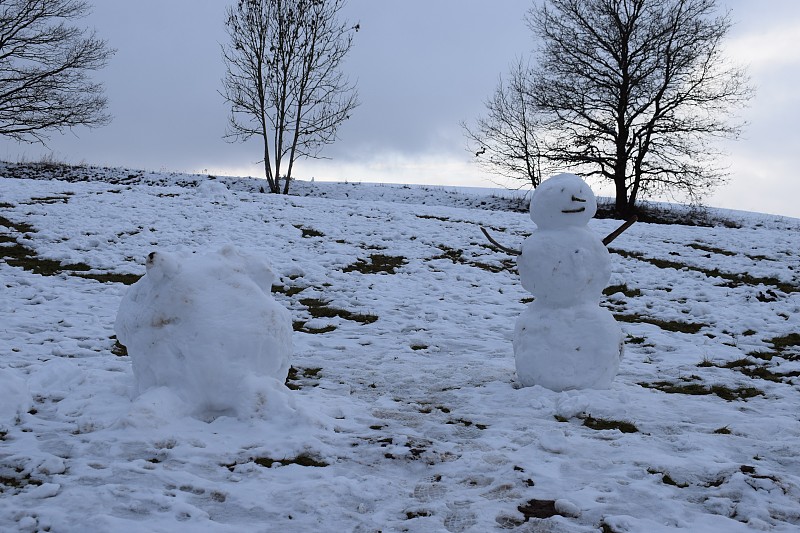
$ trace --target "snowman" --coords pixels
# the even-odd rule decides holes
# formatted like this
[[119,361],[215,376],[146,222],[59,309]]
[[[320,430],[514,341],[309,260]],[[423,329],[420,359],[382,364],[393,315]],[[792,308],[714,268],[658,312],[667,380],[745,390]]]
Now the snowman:
[[610,278],[610,256],[601,239],[588,228],[587,223],[595,214],[597,207],[595,195],[583,179],[571,174],[559,174],[543,182],[534,192],[530,206],[531,217],[537,228],[523,244],[517,263],[523,287],[534,295],[534,300],[517,319],[513,340],[517,375],[523,386],[539,385],[555,391],[574,389],[602,389],[609,388],[617,372],[623,352],[623,333],[610,312],[599,305],[602,293]]

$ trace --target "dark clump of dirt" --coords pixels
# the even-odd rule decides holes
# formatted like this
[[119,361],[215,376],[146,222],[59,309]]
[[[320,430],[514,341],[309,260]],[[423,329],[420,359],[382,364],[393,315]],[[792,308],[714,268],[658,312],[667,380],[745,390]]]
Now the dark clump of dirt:
[[588,416],[584,419],[583,426],[595,430],[618,430],[623,433],[635,433],[639,432],[638,428],[631,422],[595,418],[591,416]]
[[532,499],[524,504],[518,506],[518,510],[524,515],[526,523],[531,518],[545,519],[553,516],[560,515],[555,506],[555,500],[546,500]]
[[131,285],[137,282],[142,276],[137,274],[114,273],[110,272],[100,273],[95,273],[81,272],[74,275],[87,279],[91,279],[103,283],[120,283],[126,285]]
[[616,285],[612,285],[605,288],[602,293],[607,296],[620,292],[628,298],[632,298],[636,297],[641,296],[641,290],[637,288],[631,289],[625,284],[620,284]]
[[357,313],[347,310],[331,307],[323,300],[315,298],[307,298],[299,300],[299,303],[307,307],[308,311],[313,318],[329,318],[338,317],[347,320],[358,322],[362,324],[369,324],[377,321],[379,317],[377,315],[369,314]]
[[401,267],[407,263],[406,258],[401,256],[393,256],[381,254],[371,254],[368,260],[359,259],[353,264],[344,267],[343,272],[351,272],[355,271],[364,274],[395,274],[397,269]]
[[763,391],[753,387],[743,387],[733,388],[722,385],[706,385],[699,383],[690,383],[678,384],[665,381],[649,383],[646,382],[638,383],[641,387],[656,389],[669,394],[704,395],[715,395],[727,401],[744,400],[757,396],[764,396]]
[[305,467],[327,467],[329,464],[306,453],[303,453],[295,457],[289,458],[274,459],[269,457],[253,457],[241,462],[225,463],[220,466],[226,467],[229,471],[234,471],[237,465],[252,462],[258,465],[266,468],[270,468],[274,466],[278,467],[292,465],[292,464]]
[[23,489],[28,486],[38,486],[42,485],[42,481],[31,477],[29,473],[25,474],[23,469],[17,468],[13,471],[12,475],[0,474],[0,494],[7,492],[15,493]]
[[323,368],[315,367],[306,367],[304,368],[291,366],[289,370],[285,383],[286,387],[292,390],[299,390],[307,386],[318,387],[319,374]]
[[633,323],[648,323],[656,326],[666,331],[694,334],[698,333],[703,327],[707,327],[708,324],[677,321],[673,320],[669,321],[648,317],[641,315],[637,315],[615,314],[615,319],[620,322]]
[[294,225],[295,228],[300,230],[303,238],[323,237],[325,234],[321,232],[312,228],[299,225]]

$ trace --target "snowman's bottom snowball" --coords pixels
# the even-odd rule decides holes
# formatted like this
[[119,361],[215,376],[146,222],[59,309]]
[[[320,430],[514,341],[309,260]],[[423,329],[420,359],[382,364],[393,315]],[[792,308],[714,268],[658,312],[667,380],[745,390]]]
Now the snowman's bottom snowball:
[[560,308],[537,306],[535,302],[527,307],[517,320],[513,339],[517,376],[523,386],[539,385],[555,391],[574,389],[608,389],[618,371],[623,349],[623,333],[613,316],[608,310],[593,304]]

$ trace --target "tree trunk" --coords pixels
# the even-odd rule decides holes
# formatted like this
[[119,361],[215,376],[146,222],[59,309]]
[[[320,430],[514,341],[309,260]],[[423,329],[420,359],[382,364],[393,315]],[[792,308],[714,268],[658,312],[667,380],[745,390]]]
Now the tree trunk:
[[272,173],[272,169],[270,161],[269,142],[267,135],[265,133],[266,129],[262,127],[263,156],[263,160],[265,171],[265,175],[267,179],[270,192],[275,193],[279,192],[278,185]]
[[620,141],[620,136],[618,136],[616,141],[617,145],[617,157],[615,162],[613,179],[615,186],[616,199],[615,206],[618,215],[626,219],[630,215],[629,208],[627,184],[626,178],[627,170],[627,158],[625,152],[624,139]]
[[620,178],[617,176],[614,177],[616,197],[615,198],[615,209],[617,214],[625,218],[630,214],[629,211],[630,207],[628,201],[624,175]]
[[637,158],[637,163],[634,172],[634,180],[629,193],[628,202],[628,211],[626,214],[626,218],[637,213],[636,205],[641,181],[641,168],[639,164],[639,160]]
[[289,188],[291,180],[291,163],[290,165],[290,169],[286,176],[284,178],[284,183],[283,194],[287,196],[289,192]]

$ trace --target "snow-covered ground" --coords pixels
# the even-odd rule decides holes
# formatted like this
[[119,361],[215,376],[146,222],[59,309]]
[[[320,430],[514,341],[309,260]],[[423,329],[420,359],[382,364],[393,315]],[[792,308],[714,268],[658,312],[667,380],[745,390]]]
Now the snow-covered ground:
[[[517,247],[534,228],[527,214],[499,209],[504,198],[444,189],[297,183],[298,196],[261,195],[249,180],[224,179],[230,190],[198,185],[206,177],[134,173],[117,169],[88,169],[83,181],[0,177],[0,531],[104,532],[241,531],[380,531],[715,532],[800,531],[800,220],[735,213],[739,228],[637,224],[612,243],[612,278],[604,300],[627,334],[625,356],[611,390],[558,392],[516,383],[511,339],[515,320],[528,300],[509,256],[488,247],[479,229],[484,225],[507,246]],[[135,398],[131,360],[113,338],[116,313],[129,284],[144,273],[149,252],[209,252],[228,244],[268,259],[276,275],[275,298],[291,311],[294,329],[290,400],[271,416],[193,418],[160,388]],[[54,171],[5,167],[0,175],[39,177]],[[601,238],[619,225],[614,220],[593,220],[589,225]]]

